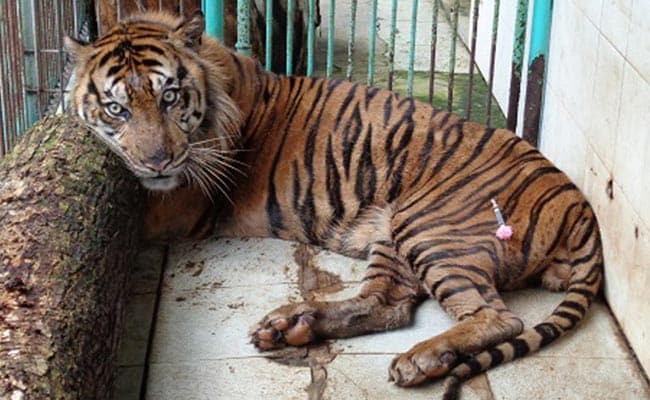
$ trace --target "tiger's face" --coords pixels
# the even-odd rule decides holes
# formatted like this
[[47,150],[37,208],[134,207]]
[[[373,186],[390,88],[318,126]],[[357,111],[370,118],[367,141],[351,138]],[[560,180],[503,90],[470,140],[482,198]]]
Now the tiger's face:
[[124,160],[128,167],[148,189],[163,191],[172,190],[187,180],[192,159],[192,143],[206,138],[200,128],[205,119],[208,98],[207,73],[195,51],[201,40],[204,24],[202,15],[197,15],[176,25],[165,24],[166,21],[132,20],[117,26],[91,45],[84,45],[71,39],[66,40],[67,51],[76,59],[76,79],[72,94],[72,109],[96,134],[105,143]]

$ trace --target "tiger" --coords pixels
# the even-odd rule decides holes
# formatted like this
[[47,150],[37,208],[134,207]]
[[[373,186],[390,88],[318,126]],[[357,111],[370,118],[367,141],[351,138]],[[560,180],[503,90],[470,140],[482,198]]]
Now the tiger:
[[[199,11],[187,17],[152,12],[133,15],[90,44],[66,38],[66,51],[76,61],[71,109],[124,163],[150,192],[145,221],[148,239],[174,240],[209,237],[273,237],[318,246],[369,262],[357,295],[344,300],[294,302],[272,310],[252,329],[251,340],[260,352],[400,328],[411,323],[415,308],[426,296],[434,297],[457,323],[447,331],[423,341],[395,357],[389,367],[389,379],[400,387],[411,387],[442,378],[445,399],[457,399],[462,381],[491,368],[541,349],[578,325],[599,292],[603,276],[603,253],[598,222],[593,209],[574,183],[531,145],[508,130],[484,126],[394,92],[349,81],[316,77],[286,76],[266,71],[257,61],[228,48],[206,34],[203,14]],[[523,288],[535,284],[567,294],[548,318],[529,328],[503,301],[498,291]],[[498,226],[510,228],[510,238],[494,234]]]

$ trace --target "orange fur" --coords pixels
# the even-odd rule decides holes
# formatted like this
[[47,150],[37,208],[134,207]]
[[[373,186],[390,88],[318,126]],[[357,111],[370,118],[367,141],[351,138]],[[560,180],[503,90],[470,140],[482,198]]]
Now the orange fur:
[[[278,76],[264,71],[256,61],[235,53],[206,36],[198,36],[204,22],[198,14],[185,21],[166,15],[150,14],[135,17],[112,30],[92,46],[72,49],[78,58],[77,84],[73,92],[75,110],[147,185],[152,177],[143,168],[164,157],[191,150],[185,160],[180,154],[173,169],[159,169],[163,179],[175,179],[158,188],[168,190],[163,196],[154,194],[148,220],[150,237],[204,236],[213,226],[217,235],[270,236],[320,245],[348,255],[369,258],[369,268],[358,296],[344,301],[289,304],[270,313],[253,332],[254,343],[263,350],[289,345],[303,345],[319,338],[347,337],[406,325],[422,292],[433,295],[459,323],[449,331],[421,343],[394,360],[389,373],[397,385],[411,386],[436,377],[447,376],[447,398],[454,398],[458,382],[478,372],[536,350],[565,333],[583,317],[602,281],[602,251],[596,218],[589,204],[566,176],[527,143],[506,130],[488,128],[393,93],[348,82],[314,78]],[[503,303],[497,290],[523,287],[540,277],[548,288],[568,290],[566,300],[542,323],[528,329]],[[127,87],[129,118],[110,119],[102,108],[103,94],[89,92],[90,84]],[[185,98],[180,105],[161,107],[164,88],[154,91],[149,83],[158,67]],[[495,238],[496,220],[489,200],[496,198],[515,236],[506,243]],[[182,135],[176,128],[189,110],[201,116]],[[107,125],[119,131],[119,136],[106,135]]]

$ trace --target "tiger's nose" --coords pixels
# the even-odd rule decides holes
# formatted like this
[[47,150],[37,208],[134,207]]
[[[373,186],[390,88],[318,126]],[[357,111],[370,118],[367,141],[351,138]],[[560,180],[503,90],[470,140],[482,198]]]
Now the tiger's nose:
[[147,159],[143,161],[144,165],[151,170],[159,173],[164,171],[172,162],[174,157],[173,153],[169,153],[163,150],[159,150]]

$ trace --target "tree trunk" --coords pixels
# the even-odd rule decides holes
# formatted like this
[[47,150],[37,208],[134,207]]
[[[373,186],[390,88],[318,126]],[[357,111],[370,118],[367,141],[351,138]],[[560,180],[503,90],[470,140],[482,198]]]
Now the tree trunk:
[[0,160],[0,399],[106,399],[110,397],[113,375],[113,361],[121,330],[130,261],[136,250],[141,222],[142,194],[138,184],[111,153],[69,115],[47,117],[30,130],[9,155]]

